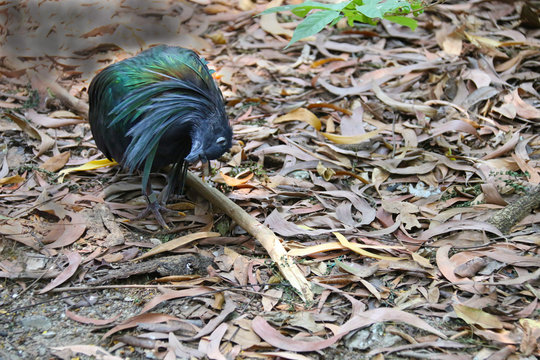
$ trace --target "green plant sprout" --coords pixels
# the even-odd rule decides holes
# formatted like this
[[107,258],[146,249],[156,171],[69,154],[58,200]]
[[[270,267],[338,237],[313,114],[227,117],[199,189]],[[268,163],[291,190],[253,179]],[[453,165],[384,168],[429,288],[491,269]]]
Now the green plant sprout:
[[280,6],[267,9],[260,14],[261,15],[279,12],[290,11],[294,14],[305,19],[297,26],[287,47],[304,38],[318,33],[328,25],[334,26],[341,18],[347,18],[348,26],[353,26],[354,22],[359,22],[374,25],[381,19],[385,19],[398,24],[403,25],[415,30],[417,26],[417,20],[405,16],[412,13],[415,17],[422,13],[424,8],[422,0],[353,0],[336,3],[322,3],[309,0],[297,5],[292,5]]

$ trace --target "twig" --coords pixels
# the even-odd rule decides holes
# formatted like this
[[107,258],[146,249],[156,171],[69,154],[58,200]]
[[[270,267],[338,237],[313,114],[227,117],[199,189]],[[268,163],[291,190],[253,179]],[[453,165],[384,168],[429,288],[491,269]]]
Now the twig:
[[29,77],[38,79],[43,85],[46,88],[51,92],[58,98],[60,99],[63,104],[81,114],[87,115],[89,108],[87,103],[77,98],[72,95],[64,88],[48,75],[30,70],[27,70]]
[[374,82],[373,83],[372,90],[378,99],[387,105],[393,108],[403,112],[414,114],[417,112],[423,113],[431,117],[436,115],[437,110],[429,106],[421,104],[413,104],[401,102],[393,99],[383,92],[379,86]]
[[300,270],[287,253],[278,237],[267,227],[260,223],[218,190],[209,186],[194,175],[188,172],[187,175],[186,184],[214,205],[219,208],[245,230],[258,240],[268,253],[273,261],[277,264],[279,269],[285,278],[299,293],[302,299],[306,302],[311,302],[313,299],[313,294],[309,283]]
[[[51,289],[50,293],[56,292],[79,291],[87,291],[90,293],[99,290],[122,289],[159,289],[163,288],[170,289],[179,289],[191,288],[191,285],[184,285],[180,284],[176,285],[155,285],[149,284],[145,285],[135,284],[130,284],[126,285],[108,285],[86,286],[82,286],[66,287]],[[227,291],[239,291],[262,296],[274,299],[279,299],[278,297],[257,291],[245,289],[247,287],[278,286],[291,286],[284,283],[265,283],[263,284],[251,284],[234,286],[230,286],[223,288],[215,288],[215,290],[191,296],[187,296],[183,298],[195,298],[210,295]],[[78,294],[70,295],[71,296],[75,296]],[[87,294],[86,292],[82,294]]]
[[12,94],[0,91],[0,95],[1,97],[12,98],[16,100],[22,101],[26,101],[30,98],[28,96],[24,96],[20,95]]

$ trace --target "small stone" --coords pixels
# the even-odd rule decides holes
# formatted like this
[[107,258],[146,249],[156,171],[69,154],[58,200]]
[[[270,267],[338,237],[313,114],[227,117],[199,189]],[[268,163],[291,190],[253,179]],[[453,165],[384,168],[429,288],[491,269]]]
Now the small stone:
[[33,271],[43,270],[44,269],[46,265],[48,260],[43,257],[39,257],[35,256],[37,257],[28,257],[28,258],[26,262],[26,270],[30,272]]
[[51,326],[52,326],[50,321],[47,317],[39,315],[35,315],[37,316],[29,316],[21,319],[21,323],[23,327],[36,329],[41,331],[45,331],[51,328]]
[[155,355],[153,351],[154,350],[144,350],[145,355],[147,359],[156,359]]
[[290,176],[296,179],[302,180],[306,180],[310,179],[310,175],[308,171],[298,170],[300,171],[295,171],[291,173],[290,172]]
[[45,358],[46,355],[48,351],[49,350],[45,347],[43,346],[38,348],[38,353],[40,358]]

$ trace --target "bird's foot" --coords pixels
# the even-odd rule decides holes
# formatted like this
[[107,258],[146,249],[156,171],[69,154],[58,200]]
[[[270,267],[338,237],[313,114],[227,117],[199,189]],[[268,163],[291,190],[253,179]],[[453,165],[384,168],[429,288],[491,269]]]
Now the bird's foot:
[[156,195],[153,193],[146,197],[146,199],[148,204],[146,208],[137,216],[133,219],[133,221],[142,219],[146,217],[152,213],[160,225],[167,230],[170,230],[170,228],[167,224],[164,217],[163,217],[162,213],[170,213],[179,214],[179,212],[174,210],[169,209],[163,204],[161,204]]

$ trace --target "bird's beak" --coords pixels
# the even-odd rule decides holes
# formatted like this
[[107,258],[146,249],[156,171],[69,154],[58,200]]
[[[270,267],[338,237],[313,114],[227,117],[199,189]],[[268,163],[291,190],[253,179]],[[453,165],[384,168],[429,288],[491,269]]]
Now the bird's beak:
[[192,145],[192,147],[190,153],[185,157],[185,161],[190,162],[188,163],[193,163],[197,161],[201,158],[204,153],[203,148],[203,143],[200,141],[195,141]]

